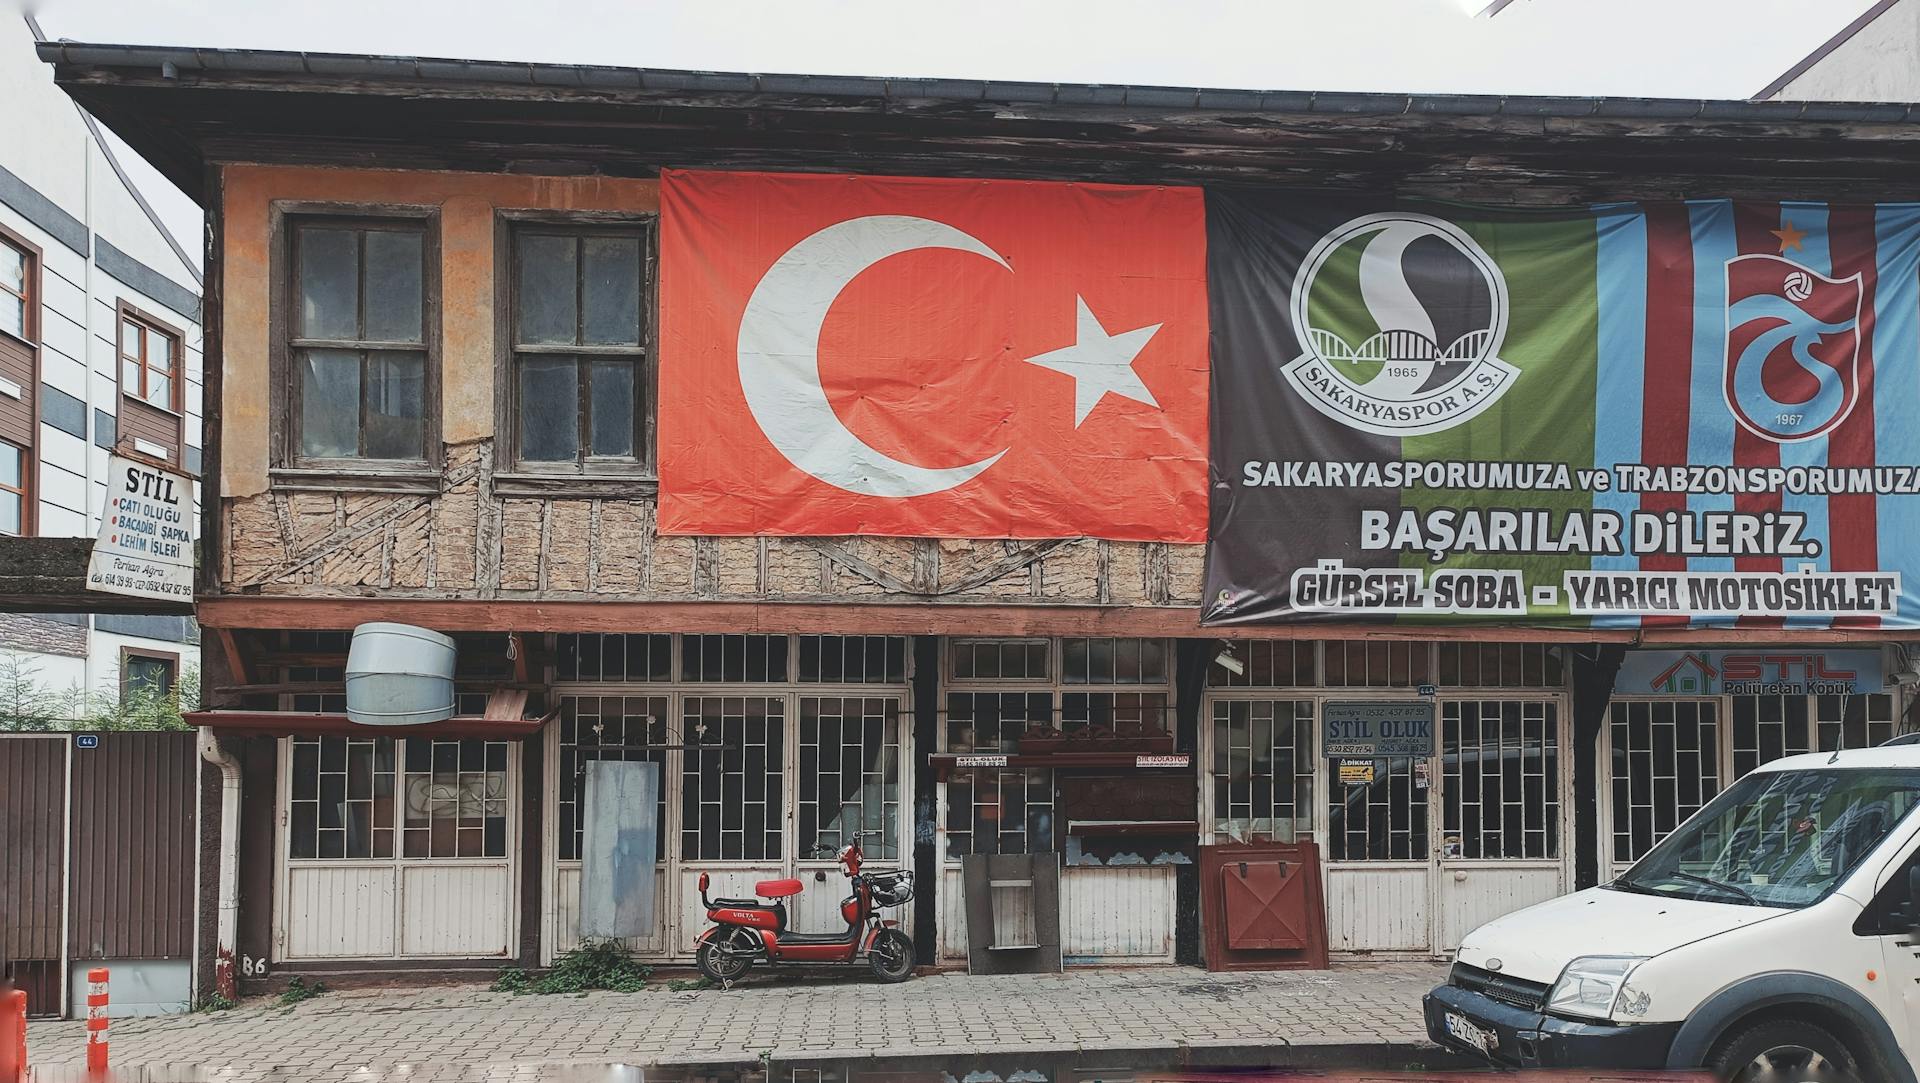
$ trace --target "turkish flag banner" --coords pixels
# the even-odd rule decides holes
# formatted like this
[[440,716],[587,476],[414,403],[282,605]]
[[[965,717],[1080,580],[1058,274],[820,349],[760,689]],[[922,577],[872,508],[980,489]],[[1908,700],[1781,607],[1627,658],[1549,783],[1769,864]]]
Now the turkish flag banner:
[[1118,540],[1203,542],[1207,517],[1208,334],[1203,196],[1198,188],[825,175],[667,171],[663,176],[659,297],[659,530],[672,534],[1022,538],[1097,537]]

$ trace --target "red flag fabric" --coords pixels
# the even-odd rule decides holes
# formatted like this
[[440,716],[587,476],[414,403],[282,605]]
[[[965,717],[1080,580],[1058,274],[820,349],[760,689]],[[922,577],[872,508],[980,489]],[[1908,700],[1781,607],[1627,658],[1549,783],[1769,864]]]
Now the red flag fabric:
[[662,533],[735,535],[867,535],[1203,541],[1206,533],[1208,345],[1204,209],[1200,189],[1044,182],[671,171],[662,176],[658,435]]

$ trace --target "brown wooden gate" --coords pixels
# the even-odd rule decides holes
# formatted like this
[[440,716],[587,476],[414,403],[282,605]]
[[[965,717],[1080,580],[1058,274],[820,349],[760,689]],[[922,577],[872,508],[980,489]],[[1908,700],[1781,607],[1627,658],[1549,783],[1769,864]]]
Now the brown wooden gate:
[[68,947],[70,960],[187,959],[193,951],[196,746],[193,732],[102,733],[97,747],[72,752],[72,856]]
[[65,1010],[63,973],[70,967],[98,960],[189,960],[193,952],[198,756],[193,732],[127,732],[97,734],[0,734],[0,914],[0,961],[28,993],[31,1015],[58,1016]]
[[61,1014],[61,945],[66,789],[67,734],[54,735],[0,735],[0,891],[5,891],[7,918],[0,922],[0,964],[8,967],[17,985],[28,993],[29,1013],[36,1016]]

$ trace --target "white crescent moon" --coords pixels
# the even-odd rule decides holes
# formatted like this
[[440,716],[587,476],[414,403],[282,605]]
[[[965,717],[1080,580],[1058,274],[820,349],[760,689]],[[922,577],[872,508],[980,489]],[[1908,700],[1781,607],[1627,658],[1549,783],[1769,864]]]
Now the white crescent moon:
[[811,234],[783,254],[758,282],[743,312],[738,338],[738,370],[748,407],[771,442],[793,465],[821,481],[850,492],[881,497],[911,497],[948,490],[970,480],[1002,458],[1007,448],[974,463],[948,468],[926,468],[894,459],[863,441],[840,422],[821,383],[818,360],[819,335],[832,304],[851,281],[870,266],[890,256],[929,247],[971,252],[1011,269],[1001,256],[968,233],[942,223],[914,216],[878,215],[846,220]]

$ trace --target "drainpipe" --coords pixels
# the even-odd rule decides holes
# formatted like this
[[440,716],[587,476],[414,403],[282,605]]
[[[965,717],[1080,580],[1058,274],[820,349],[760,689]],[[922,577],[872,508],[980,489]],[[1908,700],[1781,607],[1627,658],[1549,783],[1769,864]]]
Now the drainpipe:
[[240,764],[233,756],[222,749],[213,729],[203,726],[198,731],[199,752],[205,761],[219,767],[221,774],[220,856],[217,895],[216,949],[214,989],[217,994],[230,1000],[237,1000],[237,947],[239,831],[242,787]]

